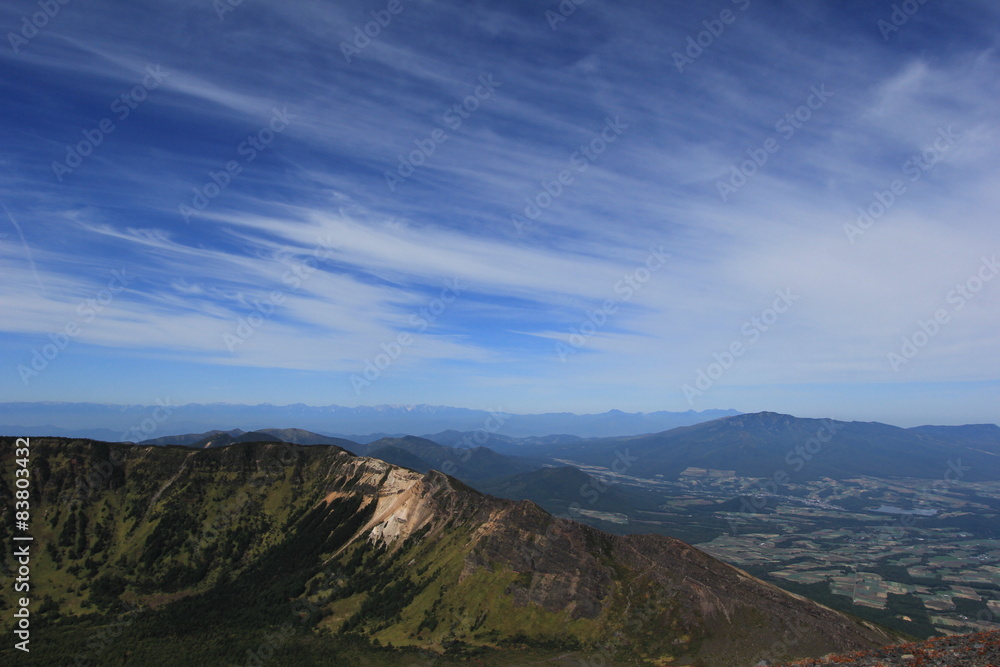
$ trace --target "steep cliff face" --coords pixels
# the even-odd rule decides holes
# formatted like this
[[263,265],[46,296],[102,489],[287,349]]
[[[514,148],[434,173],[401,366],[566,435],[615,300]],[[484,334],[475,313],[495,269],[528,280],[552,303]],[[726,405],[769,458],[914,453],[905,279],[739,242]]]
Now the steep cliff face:
[[[33,438],[33,528],[38,547],[39,590],[65,619],[126,604],[156,609],[155,634],[167,627],[179,637],[210,621],[252,627],[299,604],[314,637],[348,637],[440,651],[446,648],[548,646],[582,654],[597,652],[624,665],[647,661],[741,666],[759,661],[881,646],[894,639],[883,631],[789,594],[718,561],[680,541],[656,536],[612,536],[582,524],[552,517],[533,504],[488,497],[437,471],[421,474],[374,459],[356,457],[334,446],[297,446],[284,443],[242,443],[201,450]],[[5,530],[9,530],[12,493],[1,487]]]

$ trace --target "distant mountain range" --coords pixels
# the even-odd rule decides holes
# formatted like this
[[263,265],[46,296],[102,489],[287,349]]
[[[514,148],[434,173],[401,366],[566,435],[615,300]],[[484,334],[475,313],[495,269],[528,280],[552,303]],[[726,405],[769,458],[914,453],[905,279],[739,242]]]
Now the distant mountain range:
[[346,448],[355,448],[358,443],[345,439],[332,436],[327,436],[300,429],[265,429],[247,432],[240,429],[233,429],[228,431],[214,430],[208,432],[166,436],[141,441],[139,444],[158,445],[180,445],[198,448],[212,448],[242,442],[285,442],[304,445],[334,445]]
[[201,449],[216,448],[244,442],[284,442],[302,445],[336,445],[356,455],[368,456],[419,472],[439,470],[468,482],[472,482],[518,474],[551,464],[550,460],[527,457],[508,457],[482,446],[464,447],[453,447],[416,436],[386,437],[364,444],[340,438],[313,433],[302,429],[264,429],[248,432],[235,429],[228,431],[214,431],[163,437],[144,441],[138,444],[159,446],[178,445]]
[[521,415],[493,411],[426,405],[344,407],[340,406],[276,405],[200,404],[172,405],[168,398],[153,406],[132,405],[128,406],[92,403],[0,403],[0,433],[11,435],[86,437],[111,441],[140,441],[180,432],[204,432],[224,425],[249,431],[285,425],[359,441],[367,440],[363,434],[374,434],[378,437],[436,433],[451,429],[464,432],[476,431],[483,435],[501,434],[512,438],[561,434],[585,437],[600,437],[651,433],[740,413],[733,410],[717,410],[674,412],[627,413],[615,410],[599,414],[552,413]]
[[478,432],[445,431],[424,436],[384,437],[364,443],[298,429],[277,429],[214,431],[156,438],[142,444],[177,444],[201,448],[222,446],[240,442],[281,441],[307,445],[336,445],[358,455],[371,456],[421,472],[436,468],[471,483],[495,480],[569,462],[606,468],[634,476],[675,478],[690,467],[729,471],[738,476],[763,478],[782,483],[828,478],[841,479],[863,476],[886,478],[901,476],[946,481],[975,481],[1000,479],[1000,428],[994,425],[928,426],[905,429],[880,423],[806,419],[766,412],[732,416],[648,435],[585,439],[574,436],[518,438]]
[[675,478],[689,467],[734,471],[734,475],[800,482],[827,477],[839,479],[863,476],[889,478],[902,476],[945,481],[976,481],[1000,479],[1000,428],[995,425],[929,426],[906,429],[875,422],[848,422],[802,418],[767,412],[728,417],[649,435],[594,439],[534,446],[530,449],[534,455],[606,467],[625,457],[631,462],[629,474]]
[[[199,448],[212,448],[244,442],[279,441],[305,445],[334,445],[358,455],[369,456],[422,473],[438,469],[488,493],[515,500],[529,499],[562,516],[587,495],[588,509],[624,513],[655,509],[662,500],[653,493],[638,490],[635,484],[606,484],[589,476],[571,465],[594,466],[635,477],[675,479],[689,468],[728,471],[739,477],[761,478],[775,494],[785,484],[825,478],[841,479],[911,477],[936,482],[1000,480],[1000,429],[994,425],[932,426],[905,429],[877,423],[803,419],[771,412],[732,416],[650,435],[585,439],[574,436],[518,438],[478,432],[445,431],[425,436],[384,437],[363,443],[298,429],[278,429],[215,431],[157,438],[141,444],[177,444]],[[727,509],[723,505],[700,508],[707,512]],[[737,497],[730,502],[743,506]]]

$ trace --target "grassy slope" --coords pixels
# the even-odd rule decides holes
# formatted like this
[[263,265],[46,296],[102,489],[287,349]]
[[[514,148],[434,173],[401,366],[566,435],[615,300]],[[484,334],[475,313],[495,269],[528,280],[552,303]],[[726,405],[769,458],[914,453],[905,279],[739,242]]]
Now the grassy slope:
[[[407,546],[393,556],[371,553],[360,565],[348,563],[360,548],[355,545],[333,561],[327,560],[339,546],[324,538],[346,518],[367,518],[362,507],[346,508],[336,522],[312,512],[328,488],[320,484],[301,484],[303,479],[321,479],[342,471],[325,469],[330,457],[308,456],[283,463],[279,446],[253,446],[245,462],[223,460],[224,450],[197,452],[180,448],[160,448],[151,454],[135,447],[121,463],[106,446],[86,441],[62,442],[33,439],[33,462],[36,466],[31,533],[35,537],[32,571],[34,610],[43,599],[49,609],[33,618],[33,664],[69,663],[78,655],[101,657],[101,665],[148,655],[151,660],[169,646],[179,665],[190,659],[230,659],[256,647],[269,634],[287,655],[326,655],[321,646],[336,646],[353,660],[368,654],[381,659],[369,643],[419,646],[462,653],[464,640],[494,646],[500,637],[552,638],[567,632],[588,637],[586,625],[540,609],[515,611],[503,591],[515,573],[477,574],[456,585],[469,532],[451,528],[434,541]],[[382,609],[371,609],[357,621],[353,636],[337,636],[344,621],[359,613],[365,600],[393,597],[392,583],[408,576],[419,589],[398,616],[386,617]],[[357,581],[360,569],[377,572],[368,589],[339,598],[336,581]],[[310,613],[296,613],[290,600],[301,596],[317,605]],[[4,526],[10,526],[10,489],[3,488]],[[13,608],[14,595],[8,586],[0,600],[3,609]],[[24,658],[5,646],[0,656]],[[5,553],[5,569],[15,565]],[[121,612],[138,606],[142,614]],[[90,476],[94,487],[79,483]],[[384,664],[397,664],[389,653]],[[289,622],[292,631],[277,633]],[[163,479],[175,480],[164,490]]]
[[[499,532],[478,554],[486,561],[469,570],[469,543],[478,522],[443,510],[430,535],[418,535],[389,551],[354,538],[374,508],[366,502],[381,480],[363,481],[357,468],[384,470],[326,446],[299,448],[276,444],[249,444],[193,452],[187,448],[117,447],[94,442],[33,439],[32,531],[36,547],[32,562],[34,628],[32,664],[69,664],[77,657],[102,664],[214,664],[255,662],[251,655],[282,654],[280,664],[328,664],[333,654],[344,664],[396,664],[421,649],[494,661],[583,653],[617,656],[612,664],[633,664],[642,650],[649,659],[683,656],[700,649],[711,632],[691,606],[690,592],[678,574],[675,581],[645,579],[644,545],[632,540],[639,565],[619,564],[621,544],[609,536],[564,524],[550,541],[561,546],[545,553],[557,571],[591,553],[594,567],[611,572],[607,602],[599,616],[576,616],[524,602],[529,592],[553,583],[553,573],[518,574],[507,556],[520,537]],[[510,520],[543,534],[555,520],[531,505],[520,505]],[[11,489],[0,479],[0,538],[9,543]],[[461,492],[445,499],[481,506],[500,503],[479,498],[451,481]],[[4,629],[8,631],[13,594],[8,586],[0,599]],[[769,640],[766,622],[747,635],[756,646]],[[3,442],[2,470],[12,470],[9,442]],[[122,616],[123,604],[144,610]],[[333,491],[345,495],[328,503],[322,501]],[[3,646],[0,659],[6,661],[14,652]],[[3,565],[14,566],[7,550]]]

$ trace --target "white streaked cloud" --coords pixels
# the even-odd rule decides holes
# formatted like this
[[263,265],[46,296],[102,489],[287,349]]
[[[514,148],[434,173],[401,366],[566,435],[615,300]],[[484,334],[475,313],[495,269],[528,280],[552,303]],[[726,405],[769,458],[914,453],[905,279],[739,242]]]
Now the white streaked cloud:
[[[332,402],[351,403],[349,376],[403,332],[416,339],[380,382],[401,402],[420,402],[421,383],[436,372],[456,386],[453,402],[461,402],[463,378],[555,398],[570,385],[609,391],[609,407],[687,409],[679,389],[785,288],[802,298],[720,382],[720,397],[727,387],[801,383],[952,382],[998,378],[995,354],[1000,279],[982,290],[913,362],[896,374],[885,355],[994,252],[1000,159],[996,37],[965,18],[971,10],[996,16],[995,7],[974,2],[921,10],[942,27],[944,41],[924,42],[916,26],[885,44],[874,25],[878,11],[862,17],[823,3],[803,5],[776,20],[772,9],[754,6],[682,75],[670,57],[709,14],[700,6],[615,7],[594,1],[553,33],[536,5],[479,10],[431,1],[412,4],[349,66],[337,46],[367,14],[361,5],[245,3],[220,22],[208,3],[146,3],[149,21],[102,3],[70,10],[19,54],[0,55],[15,74],[4,86],[12,114],[5,134],[11,153],[0,161],[0,197],[23,227],[29,256],[11,228],[0,244],[6,279],[0,290],[3,344],[15,366],[105,283],[110,270],[125,267],[138,276],[78,338],[81,356],[91,347],[209,366],[329,372]],[[161,64],[171,76],[60,185],[49,164],[107,113],[107,101],[137,82],[148,64]],[[949,127],[961,138],[851,245],[843,229],[875,195],[906,175],[904,164]],[[571,157],[617,115],[629,126],[520,234],[510,220],[573,164]],[[621,307],[566,364],[559,362],[554,347],[608,298]],[[719,198],[716,183],[773,136],[781,147],[726,203]],[[292,108],[296,118],[250,163],[236,147],[264,126],[274,106]],[[242,171],[187,225],[177,210],[232,159]],[[449,137],[393,192],[384,174],[437,129]],[[835,95],[789,138],[780,137],[774,123],[803,104],[813,86],[827,86]],[[223,337],[275,290],[284,301],[234,353]],[[502,85],[455,129],[443,122],[445,111],[471,94],[483,74]],[[627,300],[615,287],[661,245],[671,260]],[[421,332],[411,323],[451,279],[464,285],[461,296]],[[288,272],[318,250],[323,256],[305,279],[293,280]],[[4,8],[0,21],[13,26],[20,16]],[[0,385],[14,400],[22,385]]]

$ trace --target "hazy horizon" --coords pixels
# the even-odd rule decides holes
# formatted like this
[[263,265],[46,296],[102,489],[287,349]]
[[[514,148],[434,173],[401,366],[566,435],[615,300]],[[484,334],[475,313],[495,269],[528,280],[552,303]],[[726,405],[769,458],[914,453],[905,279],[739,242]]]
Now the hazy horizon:
[[[682,425],[701,423],[728,416],[767,413],[774,413],[804,419],[831,419],[835,421],[880,423],[901,428],[934,426],[998,425],[994,422],[951,422],[928,419],[903,424],[880,419],[864,419],[819,412],[812,414],[797,414],[773,410],[747,412],[726,408],[680,411],[634,411],[611,408],[595,412],[556,411],[552,412],[519,412],[507,410],[501,406],[483,407],[419,404],[340,405],[336,404],[315,405],[304,403],[282,404],[270,403],[248,404],[226,402],[177,404],[163,398],[156,404],[131,403],[55,402],[0,402],[0,429],[6,426],[57,426],[71,430],[121,429],[125,423],[135,426],[155,413],[164,414],[146,434],[149,438],[180,434],[171,424],[191,427],[191,432],[199,432],[203,426],[206,430],[258,430],[262,428],[300,428],[322,432],[347,434],[343,428],[310,427],[295,423],[296,417],[290,411],[288,417],[277,416],[274,423],[259,418],[253,423],[228,423],[241,421],[226,414],[226,409],[270,408],[280,415],[283,408],[318,410],[333,408],[343,411],[367,410],[376,411],[386,410],[421,415],[435,415],[448,412],[482,415],[500,415],[502,420],[508,417],[540,417],[565,415],[584,418],[620,415],[625,418],[661,415],[673,417],[690,416],[689,420]],[[50,406],[54,409],[64,408],[71,411],[75,409],[110,408],[128,416],[119,417],[117,421],[104,414],[89,414],[81,421],[55,412],[30,415],[20,422],[9,413],[18,406]],[[460,417],[451,425],[446,424],[440,430],[483,430],[480,422],[463,423]],[[197,422],[185,421],[188,417],[177,417],[177,413],[192,408],[200,409]],[[352,431],[356,436],[384,431],[374,427]],[[626,429],[614,435],[628,435],[654,431]],[[220,412],[217,424],[212,421],[211,410]],[[561,431],[531,433],[537,436],[556,434]],[[489,431],[503,434],[505,428],[499,427]],[[385,431],[402,432],[406,430],[389,427]],[[591,436],[582,429],[577,435]],[[426,430],[419,433],[415,431],[409,435],[427,434]],[[447,414],[440,419],[448,420]]]

